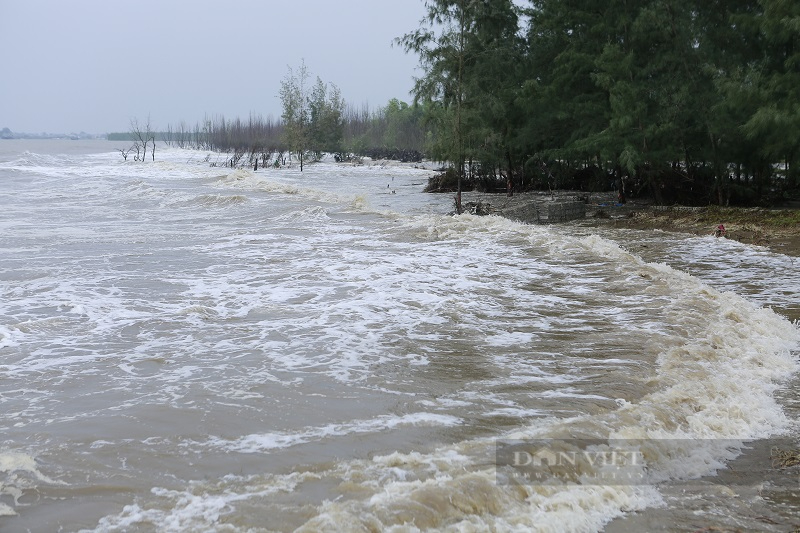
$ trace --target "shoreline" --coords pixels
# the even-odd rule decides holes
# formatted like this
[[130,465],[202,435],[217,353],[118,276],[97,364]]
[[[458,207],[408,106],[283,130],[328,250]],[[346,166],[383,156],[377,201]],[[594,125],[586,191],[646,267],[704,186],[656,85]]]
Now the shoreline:
[[[635,531],[672,531],[670,525],[678,515],[684,523],[695,524],[694,531],[722,531],[731,532],[748,530],[800,532],[800,498],[798,494],[798,466],[777,466],[774,452],[778,449],[797,451],[800,446],[797,435],[782,435],[749,441],[742,454],[715,474],[701,478],[688,489],[670,485],[660,486],[666,505],[624,515],[606,524],[604,533],[631,533]],[[623,206],[610,209],[612,215],[606,218],[595,216],[581,220],[583,226],[639,230],[653,230],[697,236],[712,235],[719,224],[726,226],[726,237],[748,245],[764,247],[772,252],[800,258],[800,226],[775,222],[796,219],[800,213],[796,208],[775,209],[659,207],[632,202]],[[787,415],[796,421],[800,415],[800,407],[790,392],[800,386],[800,376],[795,375],[782,385],[776,394]],[[700,503],[710,498],[714,506],[730,511],[727,516],[707,516],[702,503],[684,509],[686,492],[695,495]]]
[[800,258],[800,206],[772,209],[728,207],[724,208],[713,206],[704,207],[656,206],[647,201],[633,199],[624,204],[618,204],[615,192],[587,193],[576,191],[530,192],[515,193],[511,198],[504,193],[485,193],[469,191],[462,193],[462,204],[480,204],[485,213],[504,216],[504,212],[513,212],[524,206],[545,201],[562,201],[582,197],[586,199],[586,216],[562,224],[579,224],[585,227],[608,227],[618,229],[655,230],[699,236],[712,235],[720,224],[725,225],[726,233],[725,237],[745,244],[765,247],[774,252]]
[[[655,230],[701,236],[713,234],[718,225],[723,224],[726,229],[726,235],[720,238],[732,239],[745,244],[765,247],[774,252],[796,257],[800,257],[800,228],[788,226],[765,223],[765,215],[785,210],[756,210],[741,208],[729,208],[722,210],[701,208],[689,210],[678,208],[657,209],[651,206],[636,206],[623,216],[610,218],[588,217],[584,220],[595,226],[603,226],[622,229]],[[797,213],[795,209],[786,210]]]

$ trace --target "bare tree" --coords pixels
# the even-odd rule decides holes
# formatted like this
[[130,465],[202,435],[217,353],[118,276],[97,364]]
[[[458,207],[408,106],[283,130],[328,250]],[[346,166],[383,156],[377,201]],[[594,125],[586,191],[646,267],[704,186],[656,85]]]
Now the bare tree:
[[154,162],[155,154],[155,135],[152,130],[149,114],[145,125],[140,125],[137,118],[131,119],[129,131],[134,143],[132,149],[136,149],[136,156],[134,156],[134,161],[144,161],[147,154],[148,145],[152,143],[152,159]]

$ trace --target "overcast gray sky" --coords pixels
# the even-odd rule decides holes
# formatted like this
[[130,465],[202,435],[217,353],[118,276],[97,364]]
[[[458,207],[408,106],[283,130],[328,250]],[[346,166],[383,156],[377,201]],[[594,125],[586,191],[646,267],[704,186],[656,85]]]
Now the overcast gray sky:
[[415,29],[424,14],[424,0],[19,0],[0,0],[0,52],[2,72],[0,79],[0,126],[19,132],[90,132],[127,131],[131,118],[146,119],[149,113],[152,123],[160,129],[183,119],[192,124],[214,114],[245,118],[252,112],[280,118],[279,88],[288,66],[296,69],[303,59],[311,74],[338,86],[346,102],[374,107],[385,105],[391,97],[408,101],[419,59],[392,45],[395,38]]

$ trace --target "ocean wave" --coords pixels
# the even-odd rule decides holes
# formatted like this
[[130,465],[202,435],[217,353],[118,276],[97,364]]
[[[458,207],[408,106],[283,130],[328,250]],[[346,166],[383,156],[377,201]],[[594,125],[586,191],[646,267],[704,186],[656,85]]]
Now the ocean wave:
[[246,203],[250,200],[246,196],[242,195],[203,194],[188,199],[180,200],[168,203],[166,206],[170,208],[194,207],[213,208],[226,208],[238,206]]
[[456,417],[434,413],[416,412],[399,416],[386,415],[369,420],[357,420],[339,424],[330,424],[319,427],[307,428],[303,430],[290,433],[269,433],[248,435],[232,441],[218,438],[211,439],[208,444],[213,447],[218,447],[230,452],[248,453],[267,452],[274,449],[285,448],[311,442],[317,442],[329,438],[351,434],[368,433],[391,430],[408,426],[449,426],[461,424],[462,420]]
[[287,221],[291,222],[310,221],[317,221],[330,218],[327,209],[321,206],[314,206],[310,207],[307,207],[300,210],[293,211],[279,215],[274,219],[277,221]]
[[44,154],[28,151],[24,151],[18,158],[5,162],[0,162],[0,168],[15,169],[30,169],[54,167],[64,167],[69,165],[72,159],[64,155]]

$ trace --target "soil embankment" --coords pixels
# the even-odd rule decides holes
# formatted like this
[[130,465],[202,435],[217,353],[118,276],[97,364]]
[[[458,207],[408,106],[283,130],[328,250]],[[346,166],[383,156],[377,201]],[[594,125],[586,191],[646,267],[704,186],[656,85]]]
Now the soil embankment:
[[[653,229],[699,235],[713,234],[721,224],[725,229],[725,237],[749,244],[767,247],[773,251],[793,256],[800,256],[800,208],[793,206],[778,209],[709,207],[654,206],[645,201],[631,200],[623,204],[619,203],[615,193],[587,193],[571,191],[515,193],[512,197],[501,194],[470,192],[463,193],[462,202],[465,207],[481,214],[493,214],[515,218],[515,214],[526,211],[525,205],[536,205],[539,211],[547,203],[580,199],[586,201],[586,218],[581,220],[580,224],[644,230]],[[535,223],[535,219],[522,222]]]

